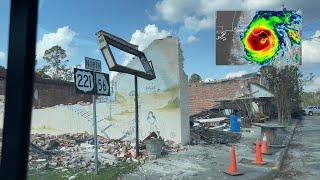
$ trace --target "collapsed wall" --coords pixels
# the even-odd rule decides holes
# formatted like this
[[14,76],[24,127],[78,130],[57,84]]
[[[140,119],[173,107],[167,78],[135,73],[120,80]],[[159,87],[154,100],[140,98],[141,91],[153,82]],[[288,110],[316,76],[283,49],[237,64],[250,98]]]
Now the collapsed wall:
[[[153,132],[159,133],[161,137],[175,141],[177,143],[188,144],[190,137],[190,132],[188,112],[188,90],[187,77],[183,70],[183,57],[178,38],[169,37],[162,39],[154,40],[144,51],[147,58],[152,61],[153,66],[155,70],[156,79],[149,81],[138,77],[139,109],[139,135],[141,140]],[[111,97],[99,97],[97,107],[97,120],[98,134],[115,139],[130,139],[134,140],[135,136],[134,76],[126,74],[120,73],[114,76],[111,82]],[[42,109],[34,109],[32,120],[32,131],[59,134],[71,132],[80,132],[87,131],[92,134],[92,105],[79,105],[65,105]],[[137,69],[143,68],[138,60],[134,60],[129,62],[127,66]]]
[[[138,78],[139,106],[139,116],[140,134],[142,138],[147,136],[152,131],[159,132],[161,136],[167,139],[171,139],[179,143],[185,144],[189,142],[189,138],[190,134],[189,130],[188,107],[187,77],[183,70],[183,57],[178,38],[168,37],[169,38],[160,39],[153,41],[144,51],[144,52],[148,59],[152,61],[156,76],[156,79],[150,81]],[[114,92],[114,103],[112,103],[113,108],[111,107],[113,113],[112,116],[116,121],[126,121],[130,124],[134,126],[134,78],[132,75],[124,74],[116,74],[112,81]],[[135,69],[143,70],[140,61],[134,59],[127,64],[127,66]],[[117,112],[114,113],[115,108]]]

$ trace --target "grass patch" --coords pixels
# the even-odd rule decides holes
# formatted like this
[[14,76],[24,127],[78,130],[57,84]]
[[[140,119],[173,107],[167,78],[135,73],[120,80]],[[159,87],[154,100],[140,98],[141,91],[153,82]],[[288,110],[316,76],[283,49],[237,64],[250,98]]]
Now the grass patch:
[[180,107],[180,100],[177,96],[176,98],[168,101],[168,104],[163,107],[162,107],[157,110],[170,110],[175,109]]
[[72,176],[76,176],[75,180],[111,180],[115,179],[121,175],[124,174],[129,173],[136,169],[136,167],[139,165],[135,164],[130,164],[126,163],[118,166],[110,166],[102,168],[99,169],[99,173],[97,176],[94,172],[90,173],[86,173],[84,170],[78,169],[76,169],[64,168],[68,170],[62,171],[62,169],[58,169],[39,170],[33,169],[29,170],[28,175],[28,180],[53,180],[68,179],[68,177]]

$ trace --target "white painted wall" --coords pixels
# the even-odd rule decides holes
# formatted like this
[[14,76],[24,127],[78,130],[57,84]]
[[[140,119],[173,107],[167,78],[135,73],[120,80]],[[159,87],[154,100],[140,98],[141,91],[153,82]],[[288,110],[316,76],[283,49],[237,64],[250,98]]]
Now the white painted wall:
[[[141,139],[145,138],[151,131],[159,131],[162,138],[173,140],[177,143],[187,144],[190,140],[190,132],[188,112],[188,86],[187,77],[183,70],[183,58],[178,38],[169,37],[164,39],[153,41],[144,51],[148,59],[151,60],[155,69],[156,79],[151,81],[138,78],[139,100],[139,124],[140,130],[139,135]],[[135,129],[134,98],[132,95],[134,88],[134,76],[125,74],[118,74],[113,79],[116,85],[115,89],[116,91],[112,98],[102,98],[102,102],[97,104],[97,108],[98,134],[117,139],[119,138],[134,139],[135,135]],[[41,109],[34,109],[32,115],[32,133],[43,133],[56,134],[86,132],[93,133],[92,124],[92,105],[63,105]],[[128,64],[129,67],[135,67],[139,61],[133,61]]]

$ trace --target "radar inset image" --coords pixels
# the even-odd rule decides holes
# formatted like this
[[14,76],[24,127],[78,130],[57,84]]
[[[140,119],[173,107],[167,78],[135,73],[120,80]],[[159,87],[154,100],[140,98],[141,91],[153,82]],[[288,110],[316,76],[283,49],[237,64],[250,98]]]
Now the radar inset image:
[[216,65],[223,65],[257,64],[261,65],[301,65],[301,43],[302,21],[301,11],[217,11],[216,28]]

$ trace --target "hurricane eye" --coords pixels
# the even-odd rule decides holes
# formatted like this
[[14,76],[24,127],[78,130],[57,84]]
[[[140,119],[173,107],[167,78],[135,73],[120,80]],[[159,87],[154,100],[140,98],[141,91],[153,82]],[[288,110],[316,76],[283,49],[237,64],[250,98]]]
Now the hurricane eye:
[[260,33],[259,37],[260,39],[264,39],[268,37],[268,36],[265,32],[261,32],[263,33]]

